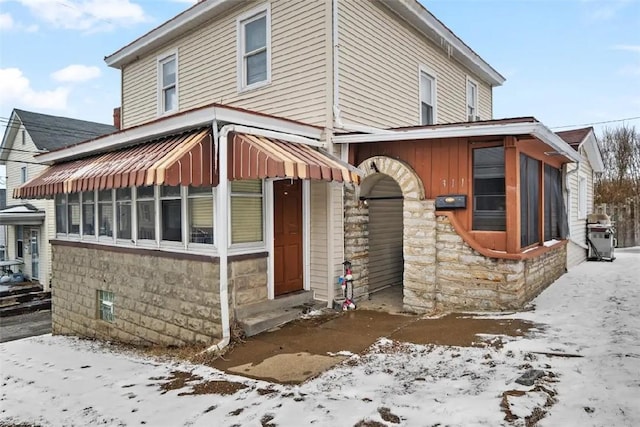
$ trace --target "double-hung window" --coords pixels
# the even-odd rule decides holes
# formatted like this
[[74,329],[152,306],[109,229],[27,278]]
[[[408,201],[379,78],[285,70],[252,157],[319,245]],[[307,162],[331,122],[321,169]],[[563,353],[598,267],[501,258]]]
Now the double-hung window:
[[421,125],[428,125],[435,124],[436,120],[436,80],[435,75],[424,70],[420,70],[420,109]]
[[239,88],[241,90],[248,89],[268,83],[270,79],[270,11],[268,6],[264,6],[260,8],[252,11],[238,19],[238,34],[239,50],[238,54]]
[[56,228],[56,232],[58,233],[67,234],[67,198],[65,194],[57,194],[55,197],[55,208]]
[[15,227],[16,239],[16,258],[22,259],[24,256],[24,227],[21,225],[16,225]]
[[587,215],[587,181],[584,176],[580,176],[578,182],[578,219],[585,219]]
[[478,116],[478,85],[473,80],[467,79],[467,111],[468,121],[473,121],[477,120]]
[[88,191],[82,193],[82,236],[95,236],[95,195],[94,191]]
[[479,148],[473,150],[473,230],[506,231],[506,225],[505,157],[503,146]]
[[158,64],[159,82],[159,113],[162,114],[178,110],[178,91],[177,68],[177,61],[176,54],[172,54],[159,60]]
[[145,187],[139,187],[136,189],[137,225],[137,238],[140,240],[155,240],[155,209],[154,186],[147,186]]
[[264,240],[263,198],[263,185],[261,180],[242,180],[231,182],[231,244],[247,244],[261,242]]
[[117,239],[132,239],[132,223],[131,188],[122,188],[116,190],[116,201]]
[[21,168],[21,184],[22,184],[26,183],[28,174],[27,173],[27,168],[28,167],[24,166],[22,167]]
[[213,244],[214,238],[214,206],[212,189],[208,187],[188,187],[189,232],[189,242],[196,243]]
[[160,210],[161,216],[161,240],[178,242],[182,241],[181,190],[181,186],[162,186],[160,189],[160,202],[161,206]]
[[80,234],[80,193],[71,193],[67,195],[67,204],[68,212],[67,219],[68,223],[67,232],[70,234]]
[[104,236],[113,237],[113,221],[114,217],[113,202],[113,197],[112,190],[102,190],[98,192],[98,202],[99,236]]

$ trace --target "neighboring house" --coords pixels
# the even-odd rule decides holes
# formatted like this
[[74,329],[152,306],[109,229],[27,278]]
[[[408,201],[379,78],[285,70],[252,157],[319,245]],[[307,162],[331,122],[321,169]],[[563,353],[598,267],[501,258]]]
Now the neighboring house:
[[[6,226],[0,224],[0,260],[3,261],[6,259]],[[0,188],[0,211],[6,207],[6,188]],[[3,181],[5,180],[5,177],[2,177]]]
[[593,128],[589,127],[567,131],[555,132],[578,152],[580,159],[577,163],[568,164],[565,173],[565,199],[569,229],[569,242],[567,248],[567,269],[571,268],[586,260],[588,248],[586,238],[586,221],[589,214],[594,213],[594,189],[595,175],[604,172],[604,164]]
[[[405,308],[412,311],[517,308],[564,272],[566,253],[560,206],[563,164],[580,159],[569,145],[533,118],[492,121],[492,88],[503,83],[504,78],[415,0],[294,2],[286,0],[248,2],[205,0],[105,58],[108,65],[122,71],[122,131],[37,157],[51,168],[16,191],[23,198],[55,197],[58,216],[57,238],[53,243],[53,331],[143,344],[228,343],[232,321],[246,321],[250,313],[298,305],[301,295],[330,305],[340,293],[338,282],[345,258],[353,262],[356,290],[360,298],[384,286],[402,284]],[[445,196],[443,206],[436,209],[434,197],[458,194],[459,208],[452,209]],[[556,194],[548,204],[538,189],[548,187]],[[549,239],[540,219],[553,215]],[[68,211],[81,212],[77,221],[68,218]]]
[[14,109],[7,124],[0,149],[0,163],[6,166],[6,205],[0,212],[0,226],[7,229],[6,259],[23,262],[17,268],[30,278],[38,281],[46,288],[50,287],[51,263],[51,247],[48,241],[55,236],[54,200],[48,199],[33,200],[13,197],[13,190],[46,170],[46,165],[42,164],[35,158],[37,154],[59,149],[98,136],[114,132],[117,128],[108,125]]

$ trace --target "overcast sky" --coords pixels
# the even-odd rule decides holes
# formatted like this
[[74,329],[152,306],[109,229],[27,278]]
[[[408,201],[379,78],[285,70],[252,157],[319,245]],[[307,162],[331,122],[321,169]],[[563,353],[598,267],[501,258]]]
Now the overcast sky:
[[[534,115],[550,127],[586,124],[640,116],[640,0],[528,0],[423,0],[423,4],[479,54],[507,78],[506,84],[494,90],[494,118]],[[191,5],[194,1],[174,0],[0,0],[0,125],[4,125],[14,107],[40,112],[108,123],[112,121],[112,109],[120,103],[119,71],[106,67],[103,58]],[[640,118],[626,122],[640,127]]]

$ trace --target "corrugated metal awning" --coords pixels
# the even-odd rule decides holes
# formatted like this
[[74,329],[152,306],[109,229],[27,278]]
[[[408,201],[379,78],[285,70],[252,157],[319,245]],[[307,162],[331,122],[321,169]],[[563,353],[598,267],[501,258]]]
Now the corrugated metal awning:
[[210,128],[204,128],[160,138],[135,146],[78,160],[52,165],[40,175],[14,190],[14,198],[41,198],[63,193],[152,185],[178,185],[211,186],[218,184],[212,165],[213,153],[213,144]]
[[232,145],[231,155],[229,161],[229,179],[235,180],[248,179],[281,178],[304,179],[359,183],[360,175],[356,168],[328,154],[308,145],[293,143],[277,139],[247,134],[236,134],[231,137]]

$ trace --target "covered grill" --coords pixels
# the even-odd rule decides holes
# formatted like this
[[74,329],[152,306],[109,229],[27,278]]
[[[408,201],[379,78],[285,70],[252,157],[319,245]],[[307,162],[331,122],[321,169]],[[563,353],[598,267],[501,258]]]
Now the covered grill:
[[592,261],[612,261],[615,259],[614,254],[614,249],[616,245],[615,232],[614,226],[607,214],[590,214],[587,219],[587,232],[588,254],[588,260]]

